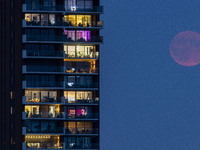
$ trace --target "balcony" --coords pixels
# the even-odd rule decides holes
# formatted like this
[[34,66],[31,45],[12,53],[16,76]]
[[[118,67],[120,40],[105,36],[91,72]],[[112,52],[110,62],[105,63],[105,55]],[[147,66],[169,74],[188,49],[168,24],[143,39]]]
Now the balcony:
[[103,12],[103,6],[89,6],[85,7],[81,6],[72,6],[67,8],[66,9],[64,5],[49,6],[45,5],[39,5],[23,4],[22,7],[22,11],[25,12],[43,12],[60,13],[64,13],[79,14],[79,13],[82,14],[91,14],[89,13],[102,14]]
[[97,53],[92,55],[86,54],[67,54],[66,52],[65,57],[66,58],[68,58],[64,60],[67,61],[72,61],[72,59],[76,60],[77,59],[81,60],[79,59],[83,59],[87,60],[88,59],[89,60],[94,59],[98,59],[99,58],[99,54]]
[[63,97],[35,97],[27,96],[23,96],[22,99],[22,103],[25,104],[64,104],[65,102],[65,98]]
[[48,50],[41,51],[23,50],[22,53],[22,58],[49,58],[56,59],[60,58],[58,59],[63,59],[65,56],[65,52],[63,51],[46,51]]
[[22,133],[23,135],[30,134],[46,134],[57,135],[61,135],[65,134],[65,128],[61,127],[56,127],[53,129],[43,128],[45,129],[39,128],[30,129],[26,127],[22,127]]
[[52,114],[48,112],[46,112],[34,113],[34,114],[26,112],[22,112],[22,118],[23,120],[28,119],[53,119],[60,120],[64,120],[65,116],[64,118],[64,113],[63,112],[59,113]]
[[97,113],[95,113],[85,114],[86,115],[82,114],[80,115],[76,114],[72,114],[68,113],[70,114],[66,114],[66,120],[98,120],[99,114]]
[[98,105],[99,104],[99,100],[95,98],[96,99],[89,98],[91,99],[82,99],[74,100],[76,99],[72,100],[74,101],[66,99],[66,104],[69,105]]
[[91,54],[90,55],[85,53],[81,54],[67,54],[66,52],[62,51],[49,51],[45,50],[41,51],[25,50],[23,50],[22,53],[22,58],[40,58],[44,59],[42,58],[51,59],[65,59],[67,61],[72,61],[74,58],[74,60],[79,59],[89,60],[94,59],[98,59],[99,57],[99,56],[98,52]]
[[51,89],[62,89],[66,88],[64,86],[64,82],[62,81],[22,81],[22,85],[23,89],[30,88],[38,88],[42,89],[40,88]]
[[87,135],[92,136],[98,136],[98,129],[97,128],[95,129],[93,128],[89,129],[91,128],[86,129],[82,129],[82,130],[75,128],[66,128],[65,130],[65,134],[70,135],[74,135],[72,136],[76,135],[89,136]]
[[45,65],[47,66],[37,65],[23,65],[22,68],[22,73],[25,74],[29,73],[32,74],[36,74],[34,73],[41,74],[61,74],[65,73],[65,67],[63,66],[51,66]]
[[85,75],[89,74],[98,75],[99,71],[99,69],[97,68],[81,68],[75,67],[77,68],[71,68],[73,67],[69,68],[67,67],[65,70],[66,74],[77,74],[78,76],[78,74],[82,75],[87,74]]
[[99,148],[99,144],[97,143],[95,143],[86,144],[82,143],[84,144],[76,143],[72,142],[74,143],[66,143],[66,150],[71,149],[82,150],[80,149],[93,150],[98,150]]
[[22,150],[39,150],[37,149],[44,150],[61,150],[74,149],[79,150],[83,149],[88,150],[98,150],[99,148],[99,144],[97,143],[86,144],[82,143],[84,144],[72,143],[60,143],[58,147],[58,143],[40,143],[42,142],[36,143],[28,143],[24,142],[23,144],[22,142],[22,148],[23,146]]
[[44,150],[65,150],[65,143],[58,143],[60,144],[56,143],[51,143],[53,142],[45,143],[40,143],[42,142],[34,143],[28,143],[24,142],[22,145],[22,150],[39,150],[37,149]]
[[41,35],[43,36],[37,35],[39,36],[31,35],[23,35],[22,39],[23,43],[69,43],[74,44],[72,43],[87,44],[85,43],[90,44],[102,44],[103,42],[103,37],[101,36],[96,36],[90,37],[90,38],[86,40],[82,38],[73,40],[72,38],[65,36],[67,35],[62,35],[58,36],[60,35],[50,36],[45,36]]
[[93,24],[89,24],[85,25],[79,23],[78,25],[74,25],[70,22],[66,22],[61,20],[55,20],[54,23],[52,23],[49,21],[37,21],[39,22],[34,21],[30,21],[22,20],[22,26],[25,28],[39,28],[37,27],[42,28],[59,28],[76,29],[94,29],[92,30],[99,29],[97,30],[102,29],[103,29],[103,22],[101,21],[93,22]]
[[83,89],[92,90],[98,90],[99,85],[98,82],[94,83],[78,83],[66,82],[65,84],[65,88],[68,89],[80,89],[83,90],[81,89],[85,90]]

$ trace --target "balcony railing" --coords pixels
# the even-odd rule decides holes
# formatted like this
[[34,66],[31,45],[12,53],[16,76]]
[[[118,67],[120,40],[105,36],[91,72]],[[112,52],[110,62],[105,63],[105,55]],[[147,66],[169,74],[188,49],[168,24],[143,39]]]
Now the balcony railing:
[[25,58],[41,58],[39,57],[46,58],[44,57],[49,58],[62,58],[60,59],[67,58],[82,59],[97,59],[99,58],[99,54],[98,52],[89,54],[85,53],[77,54],[68,54],[64,52],[66,51],[50,51],[44,50],[39,51],[35,50],[37,51],[29,50],[23,50],[22,53],[22,57]]
[[103,6],[90,6],[92,5],[88,6],[72,6],[67,8],[66,9],[64,5],[54,5],[56,6],[48,5],[42,5],[38,4],[34,5],[30,4],[23,4],[22,8],[23,10],[23,12],[39,12],[37,11],[45,12],[43,11],[47,12],[51,11],[56,12],[56,11],[60,12],[73,13],[103,13]]
[[99,84],[97,83],[87,83],[89,84],[85,83],[80,84],[82,83],[78,83],[66,82],[65,85],[66,88],[98,88]]
[[57,113],[53,114],[49,112],[45,112],[35,113],[34,114],[27,112],[23,112],[22,114],[22,118],[25,119],[32,118],[30,119],[35,119],[46,118],[46,119],[50,118],[55,119],[53,118],[58,119],[64,119],[64,114],[62,111],[61,113]]
[[65,132],[65,128],[61,127],[56,127],[49,129],[51,128],[36,128],[32,129],[25,127],[22,128],[23,134],[23,135],[30,134],[64,134]]
[[63,103],[65,102],[65,98],[63,97],[50,97],[46,96],[45,98],[45,96],[41,97],[24,96],[23,95],[22,101],[23,99],[23,104],[28,104],[26,103],[31,104],[40,104],[38,103],[43,104],[44,102],[44,104],[48,103],[52,104],[59,103]]
[[63,66],[49,66],[45,65],[47,66],[37,65],[33,66],[35,65],[24,65],[22,68],[22,72],[25,73],[37,73],[41,72],[50,73],[64,73],[65,71],[65,67]]
[[55,58],[59,57],[64,58],[65,56],[65,52],[63,51],[46,51],[48,50],[39,51],[35,50],[37,51],[28,50],[30,51],[26,50],[23,50],[22,56],[23,58],[32,57],[51,57]]
[[85,115],[83,114],[79,115],[77,114],[73,115],[75,114],[66,114],[66,118],[67,120],[74,119],[81,119],[79,120],[86,119],[98,119],[99,114],[97,113],[92,113],[90,114]]
[[70,102],[67,98],[66,101],[66,103],[71,104],[98,104],[99,102],[98,98],[96,99],[95,97],[94,99],[90,98],[91,99],[80,99],[72,101],[70,99]]
[[99,73],[99,69],[97,68],[66,68],[65,72],[66,70],[66,73],[70,73],[68,74],[73,73]]
[[90,28],[94,28],[101,29],[103,27],[103,23],[102,21],[92,22],[92,25],[91,23],[83,24],[80,23],[76,25],[77,24],[73,24],[69,21],[70,22],[66,22],[61,20],[55,20],[53,23],[49,21],[29,21],[23,20],[22,25],[23,23],[23,27],[59,27],[64,28],[62,27],[67,28],[85,28],[89,29]]
[[87,150],[91,149],[94,150],[99,149],[99,144],[95,143],[84,143],[80,144],[76,143],[72,143],[68,142],[70,143],[66,143],[66,149],[78,149],[76,150],[85,149],[89,149]]
[[53,89],[51,88],[58,89],[63,89],[64,87],[64,82],[62,81],[23,81],[22,83],[23,89],[28,88],[48,88]]
[[82,114],[78,115],[79,114],[67,114],[64,112],[57,113],[53,114],[49,112],[45,112],[35,113],[34,114],[27,112],[22,112],[22,117],[24,120],[27,119],[59,119],[64,120],[62,119],[71,120],[89,120],[87,119],[92,120],[98,120],[99,114],[99,113]]
[[84,129],[82,130],[83,129],[72,128],[68,128],[66,129],[65,130],[65,134],[73,134],[71,135],[78,134],[78,135],[81,134],[79,135],[84,134],[98,134],[98,129],[96,128],[97,129],[93,128]]
[[36,42],[53,43],[75,43],[73,42],[78,43],[97,43],[101,44],[103,41],[103,37],[101,36],[93,36],[89,38],[86,40],[82,38],[79,38],[75,39],[75,40],[70,37],[64,36],[66,35],[62,35],[58,36],[60,35],[49,36],[45,36],[41,35],[43,36],[37,35],[39,36],[31,35],[23,35],[23,40],[24,44],[26,42]]
[[47,143],[41,143],[43,142],[34,143],[25,143],[24,141],[23,146],[23,150],[30,150],[35,149],[39,150],[38,149],[45,150],[49,150],[56,149],[54,150],[60,149],[58,150],[62,149],[60,150],[65,150],[65,143],[58,143],[60,144],[51,142]]
[[70,58],[81,59],[91,59],[89,58],[98,59],[99,58],[99,54],[97,51],[94,55],[94,53],[90,54],[85,53],[77,54],[73,53],[75,54],[67,54],[66,52],[65,56],[66,58]]

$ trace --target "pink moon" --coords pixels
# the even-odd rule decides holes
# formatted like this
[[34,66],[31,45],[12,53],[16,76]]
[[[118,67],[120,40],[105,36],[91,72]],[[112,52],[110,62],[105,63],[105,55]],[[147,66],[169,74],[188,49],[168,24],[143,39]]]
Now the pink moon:
[[176,35],[172,40],[170,46],[170,53],[175,62],[181,65],[186,66],[194,66],[199,64],[200,62],[200,34],[197,33],[192,31],[185,31]]

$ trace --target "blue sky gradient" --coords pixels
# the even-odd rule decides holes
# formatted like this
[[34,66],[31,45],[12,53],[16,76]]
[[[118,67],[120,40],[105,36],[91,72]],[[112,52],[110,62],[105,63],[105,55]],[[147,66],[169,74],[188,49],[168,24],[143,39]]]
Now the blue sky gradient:
[[169,51],[170,42],[174,36],[180,32],[189,30],[200,33],[200,0],[105,0],[101,0],[105,10],[102,17],[105,29],[101,32],[104,37],[104,44],[101,50],[101,150],[200,150],[200,65],[192,67],[185,67],[177,64],[171,57]]

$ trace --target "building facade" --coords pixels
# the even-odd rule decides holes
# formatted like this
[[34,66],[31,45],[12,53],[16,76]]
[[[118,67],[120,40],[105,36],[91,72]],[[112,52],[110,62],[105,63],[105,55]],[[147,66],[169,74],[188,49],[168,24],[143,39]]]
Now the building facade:
[[0,100],[1,113],[0,134],[0,148],[3,150],[30,150],[39,149],[46,150],[59,149],[63,150],[72,149],[91,149],[96,150],[100,148],[99,143],[99,101],[100,103],[99,92],[99,58],[100,46],[103,42],[100,32],[103,26],[100,16],[103,12],[103,8],[98,0],[5,0],[1,0],[0,35],[1,56],[0,69],[2,73],[0,76],[0,89],[1,93]]

